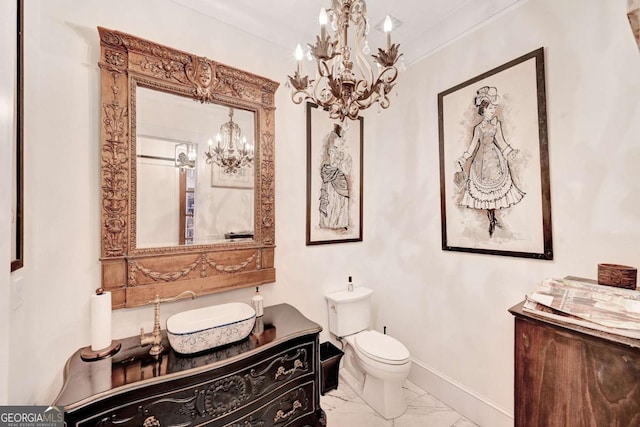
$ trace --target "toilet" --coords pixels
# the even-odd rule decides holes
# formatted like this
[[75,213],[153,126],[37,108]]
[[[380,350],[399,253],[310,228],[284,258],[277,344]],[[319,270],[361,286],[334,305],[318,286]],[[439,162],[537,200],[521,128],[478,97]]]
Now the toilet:
[[351,388],[371,407],[386,419],[396,418],[406,411],[407,405],[402,388],[403,382],[410,372],[411,364],[409,351],[402,343],[388,335],[369,329],[371,313],[371,297],[374,291],[365,287],[357,287],[352,289],[326,294],[326,298],[329,312],[329,331],[337,337],[344,345],[343,365],[340,371],[340,378]]

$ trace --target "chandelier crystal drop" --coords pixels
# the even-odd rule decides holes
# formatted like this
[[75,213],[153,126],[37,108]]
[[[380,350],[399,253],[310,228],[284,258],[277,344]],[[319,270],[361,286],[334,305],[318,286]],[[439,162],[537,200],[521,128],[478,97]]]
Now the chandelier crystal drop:
[[[298,44],[295,53],[298,68],[292,76],[288,76],[288,84],[291,88],[291,98],[296,105],[306,100],[317,104],[327,110],[331,118],[343,121],[347,118],[355,120],[361,111],[376,103],[385,110],[390,104],[389,95],[395,84],[398,74],[397,62],[403,56],[399,51],[399,44],[391,44],[392,19],[387,15],[383,26],[386,37],[386,49],[379,48],[377,55],[370,55],[377,66],[375,72],[367,56],[371,52],[366,38],[369,32],[369,22],[366,16],[366,4],[364,0],[331,0],[331,6],[328,10],[322,9],[319,16],[320,32],[314,44],[308,44],[307,56],[316,62],[315,80],[302,72],[303,48]],[[348,45],[348,31],[351,24],[355,27],[354,44],[353,48]],[[326,27],[330,23],[331,30]]]
[[243,136],[239,125],[233,121],[233,109],[229,107],[229,121],[221,125],[220,132],[216,134],[216,145],[213,144],[213,140],[209,139],[209,148],[205,155],[207,164],[215,164],[221,167],[226,174],[237,174],[244,168],[252,166],[254,157],[254,146],[248,143],[245,136]]

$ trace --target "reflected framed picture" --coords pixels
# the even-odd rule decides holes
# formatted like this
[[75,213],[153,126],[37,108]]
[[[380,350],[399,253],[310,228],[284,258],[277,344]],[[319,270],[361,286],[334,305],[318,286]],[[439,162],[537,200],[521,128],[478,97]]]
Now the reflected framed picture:
[[363,241],[362,220],[363,174],[363,142],[364,120],[361,116],[356,120],[346,119],[343,124],[329,118],[328,112],[311,103],[306,103],[307,125],[307,204],[306,227],[306,245],[314,245]]
[[438,94],[442,245],[442,250],[553,260],[545,87],[544,50],[540,48]]
[[241,168],[231,173],[227,172],[220,166],[212,162],[211,167],[211,186],[214,187],[235,188],[242,189],[250,189],[254,188],[254,168],[253,164],[247,167]]

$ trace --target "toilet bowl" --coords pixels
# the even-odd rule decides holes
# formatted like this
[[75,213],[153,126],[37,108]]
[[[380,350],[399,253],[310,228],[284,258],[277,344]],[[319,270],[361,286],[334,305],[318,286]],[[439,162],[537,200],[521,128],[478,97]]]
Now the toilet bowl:
[[342,360],[343,365],[339,372],[342,379],[353,390],[371,407],[386,419],[396,418],[404,413],[407,406],[402,388],[403,382],[409,374],[411,364],[409,351],[401,342],[385,334],[369,329],[371,313],[371,296],[374,290],[364,287],[350,287],[346,290],[330,293],[326,297],[329,314],[329,331],[343,342],[345,355]]
[[411,364],[409,352],[404,345],[397,340],[389,336],[373,330],[366,330],[343,338],[345,355],[341,377],[365,402],[386,419],[396,418],[404,413],[407,407],[402,388],[403,382],[410,372]]

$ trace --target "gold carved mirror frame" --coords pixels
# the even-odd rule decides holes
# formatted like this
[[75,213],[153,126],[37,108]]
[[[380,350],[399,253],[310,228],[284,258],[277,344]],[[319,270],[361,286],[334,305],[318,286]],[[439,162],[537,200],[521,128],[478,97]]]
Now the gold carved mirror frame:
[[[120,32],[98,27],[101,49],[99,65],[101,77],[101,245],[102,287],[112,293],[113,309],[149,304],[156,296],[171,297],[189,289],[199,295],[275,282],[274,258],[275,236],[274,96],[279,84],[271,80],[201,57]],[[256,141],[254,158],[255,178],[254,189],[254,238],[212,244],[143,248],[136,248],[136,90],[139,86],[189,98],[202,103],[213,103],[254,112]]]

